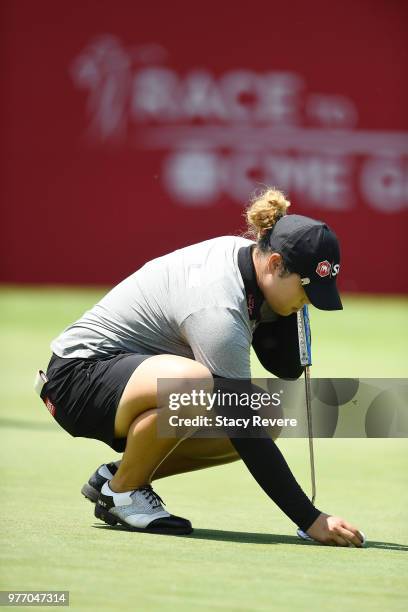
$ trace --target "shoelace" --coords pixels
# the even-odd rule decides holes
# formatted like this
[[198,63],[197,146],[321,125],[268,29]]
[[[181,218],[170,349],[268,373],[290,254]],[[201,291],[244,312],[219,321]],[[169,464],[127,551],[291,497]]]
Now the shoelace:
[[147,485],[137,489],[141,492],[153,509],[157,508],[162,504],[164,504],[164,502],[158,494],[152,489],[151,485]]

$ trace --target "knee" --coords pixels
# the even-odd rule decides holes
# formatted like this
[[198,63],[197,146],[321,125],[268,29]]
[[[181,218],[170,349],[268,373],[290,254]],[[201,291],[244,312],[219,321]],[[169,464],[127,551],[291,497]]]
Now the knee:
[[[208,368],[202,364],[193,360],[180,357],[168,356],[170,357],[164,365],[157,379],[157,385],[158,395],[167,395],[171,393],[179,395],[190,395],[194,392],[202,391],[204,393],[212,393],[214,386],[214,380],[212,375]],[[187,397],[186,401],[183,403],[187,404]]]
[[213,377],[209,369],[204,365],[194,360],[181,357],[165,356],[170,358],[163,365],[165,366],[162,371],[166,378],[174,379],[175,384],[187,383],[189,381],[196,381],[208,385],[213,383]]

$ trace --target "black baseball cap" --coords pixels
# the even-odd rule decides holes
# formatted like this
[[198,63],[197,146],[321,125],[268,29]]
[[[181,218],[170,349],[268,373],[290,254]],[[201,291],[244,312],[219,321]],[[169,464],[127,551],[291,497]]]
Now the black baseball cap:
[[290,214],[282,217],[278,220],[272,229],[269,242],[272,250],[281,254],[287,267],[292,271],[300,275],[303,287],[312,305],[321,310],[339,310],[343,308],[336,285],[336,280],[340,267],[340,250],[338,240],[334,232],[323,222],[300,215]]

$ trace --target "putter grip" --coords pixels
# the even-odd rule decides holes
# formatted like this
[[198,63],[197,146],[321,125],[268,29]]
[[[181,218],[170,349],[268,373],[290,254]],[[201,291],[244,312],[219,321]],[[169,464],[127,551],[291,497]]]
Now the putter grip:
[[312,364],[311,353],[311,335],[309,315],[308,310],[308,306],[305,304],[302,309],[298,311],[297,315],[298,331],[299,352],[300,358],[300,362],[302,366],[308,366]]

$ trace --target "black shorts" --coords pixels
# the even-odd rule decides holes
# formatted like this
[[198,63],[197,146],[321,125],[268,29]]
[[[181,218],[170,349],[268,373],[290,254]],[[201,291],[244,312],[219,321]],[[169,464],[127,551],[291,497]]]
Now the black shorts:
[[56,420],[68,433],[75,437],[83,437],[96,439],[104,442],[117,452],[123,452],[126,444],[126,438],[114,438],[114,424],[117,408],[121,397],[127,383],[133,373],[140,364],[152,355],[128,353],[119,353],[113,356],[92,358],[61,358],[53,354],[49,363],[47,371],[48,382],[44,386],[41,393],[41,397]]

